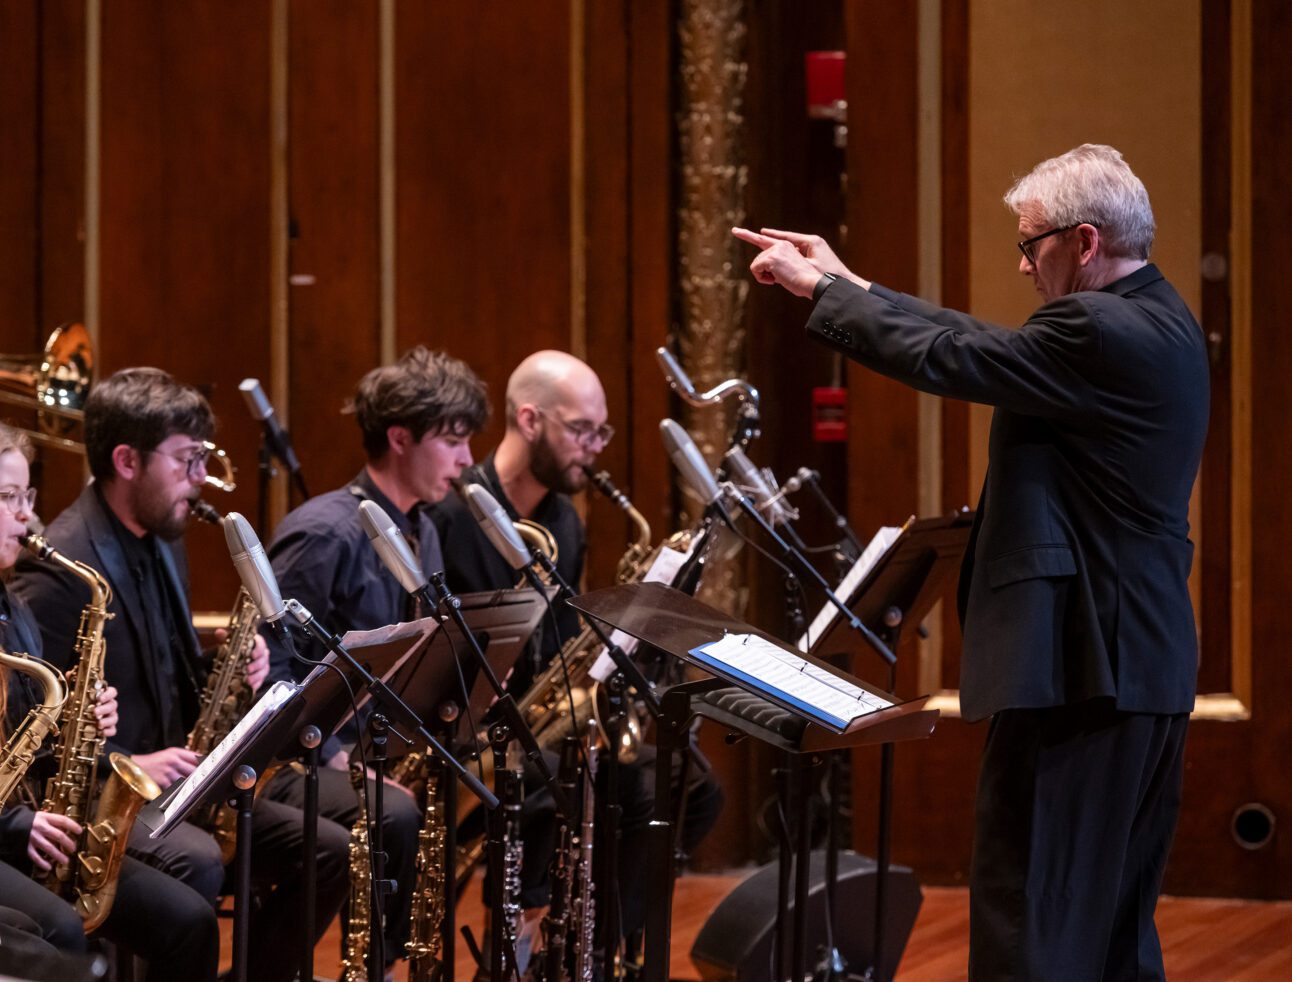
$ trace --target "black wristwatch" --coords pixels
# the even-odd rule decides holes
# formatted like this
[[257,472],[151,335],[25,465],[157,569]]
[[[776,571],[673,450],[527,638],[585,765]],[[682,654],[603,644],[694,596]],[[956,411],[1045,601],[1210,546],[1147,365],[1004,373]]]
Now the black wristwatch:
[[829,286],[839,278],[836,274],[825,272],[818,281],[814,288],[812,296],[813,302],[818,301]]

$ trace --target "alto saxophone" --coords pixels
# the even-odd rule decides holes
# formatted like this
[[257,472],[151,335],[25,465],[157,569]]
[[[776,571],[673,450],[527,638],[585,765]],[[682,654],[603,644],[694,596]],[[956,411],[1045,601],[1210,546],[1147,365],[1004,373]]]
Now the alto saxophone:
[[367,982],[369,977],[366,965],[371,935],[372,916],[371,895],[372,891],[369,843],[369,819],[364,788],[365,776],[363,768],[356,762],[350,765],[351,781],[359,798],[360,812],[351,830],[348,849],[350,876],[350,894],[349,915],[339,982]]
[[441,955],[445,894],[446,858],[445,853],[446,821],[443,803],[439,800],[438,789],[441,764],[428,755],[426,759],[425,780],[426,807],[423,826],[418,835],[418,849],[415,862],[415,887],[412,899],[410,935],[406,948],[409,957],[408,978],[411,982],[440,982],[443,976],[444,965]]
[[[570,639],[517,703],[541,746],[552,749],[568,734],[583,735],[589,719],[602,723],[601,732],[606,732],[601,714],[599,686],[588,677],[602,649],[599,638],[589,626]],[[686,552],[693,536],[689,529],[677,532],[651,550],[651,527],[625,494],[614,485],[606,472],[593,473],[589,467],[584,469],[597,489],[625,512],[636,528],[638,536],[619,560],[615,581],[620,584],[641,581],[664,549]],[[620,758],[629,762],[635,758],[642,741],[644,720],[631,711],[620,744]]]
[[113,593],[101,574],[83,562],[72,560],[53,549],[40,535],[28,534],[22,540],[25,547],[39,558],[53,562],[85,583],[92,598],[83,610],[77,632],[75,682],[56,748],[57,771],[48,786],[41,810],[71,818],[83,827],[73,864],[56,866],[46,873],[33,873],[47,888],[73,903],[88,934],[101,925],[111,910],[128,836],[139,809],[162,792],[160,788],[130,757],[116,752],[108,755],[112,773],[98,795],[97,764],[106,742],[95,715],[95,705],[102,689],[105,657],[104,625],[113,615],[106,611]]
[[[255,695],[246,679],[246,669],[262,619],[259,609],[245,588],[239,588],[226,630],[227,635],[215,654],[199,704],[199,713],[186,744],[186,748],[201,755],[209,754],[226,736],[251,707]],[[193,823],[209,831],[220,847],[222,860],[226,864],[232,860],[236,849],[237,809],[224,802],[215,802],[202,808],[192,819]]]
[[[8,652],[0,647],[0,665],[32,677],[42,686],[43,696],[41,704],[30,709],[23,721],[5,743],[0,753],[0,808],[4,805],[13,790],[23,778],[37,751],[48,735],[57,729],[57,722],[68,696],[68,688],[64,676],[49,664],[25,654]],[[0,704],[0,714],[5,710]]]

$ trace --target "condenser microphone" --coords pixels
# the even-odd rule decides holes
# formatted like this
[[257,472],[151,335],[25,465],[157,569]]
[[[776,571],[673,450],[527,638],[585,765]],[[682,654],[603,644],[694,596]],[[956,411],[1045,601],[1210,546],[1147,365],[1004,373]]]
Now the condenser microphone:
[[271,454],[279,460],[292,476],[303,497],[308,498],[299,462],[289,433],[279,420],[273,406],[264,391],[259,380],[255,378],[245,378],[239,385],[250,414],[261,423],[266,444]]
[[359,505],[361,522],[372,545],[387,570],[395,577],[407,593],[429,600],[428,580],[404,536],[387,513],[376,503],[370,500],[362,500]]
[[763,512],[773,526],[786,525],[798,515],[786,504],[780,491],[750,459],[739,445],[732,447],[724,457],[734,483],[743,491],[750,495],[758,509]]
[[661,436],[668,454],[686,485],[697,494],[705,506],[715,508],[730,526],[731,520],[722,500],[722,492],[703,456],[689,434],[682,426],[672,419],[665,419],[660,422]]
[[528,569],[533,560],[531,552],[515,529],[510,517],[493,496],[481,484],[466,484],[462,492],[471,511],[483,532],[497,551],[512,568],[518,571]]
[[275,576],[259,539],[245,518],[237,512],[230,512],[224,517],[223,526],[231,558],[244,587],[261,613],[264,622],[275,623],[287,613]]

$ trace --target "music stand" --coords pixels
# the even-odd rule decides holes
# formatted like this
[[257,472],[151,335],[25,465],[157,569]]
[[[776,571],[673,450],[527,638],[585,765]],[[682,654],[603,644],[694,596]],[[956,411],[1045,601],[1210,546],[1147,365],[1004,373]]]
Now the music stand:
[[[248,914],[250,901],[251,818],[256,783],[271,759],[289,760],[299,756],[299,747],[309,747],[312,758],[321,740],[339,725],[350,705],[351,695],[362,687],[361,678],[350,663],[331,653],[299,684],[281,682],[274,684],[188,778],[172,786],[164,795],[141,810],[138,820],[154,838],[164,835],[200,805],[236,796],[238,812],[235,882],[234,978],[242,982],[247,976]],[[383,676],[428,644],[439,624],[431,618],[358,636],[352,657],[374,675]],[[315,807],[305,807],[303,890],[307,907],[304,920],[303,977],[312,977],[314,870],[317,835],[317,793],[307,791],[307,803],[312,797]]]
[[[469,731],[471,722],[480,722],[496,694],[475,659],[469,656],[469,643],[452,620],[446,620],[429,644],[412,650],[396,664],[386,680],[391,689],[402,697],[412,710],[441,733],[447,746],[457,742],[469,742],[472,757],[476,757],[476,734]],[[542,597],[534,590],[485,591],[458,595],[459,607],[497,678],[504,679],[529,642],[547,607]],[[456,876],[445,876],[444,918],[441,926],[443,975],[451,979],[455,970],[456,926],[455,922]],[[458,794],[457,781],[443,781],[445,824],[444,854],[448,857],[456,856]],[[363,727],[355,751],[366,760],[372,751],[372,735]],[[396,742],[386,753],[388,760],[398,759],[416,748]],[[361,713],[371,700],[367,697],[358,705]],[[463,713],[462,683],[468,688]]]
[[[943,593],[945,585],[958,570],[967,544],[974,514],[966,509],[949,515],[910,521],[851,592],[844,602],[894,652],[899,648],[903,626],[920,624]],[[885,741],[881,749],[881,762],[874,918],[873,977],[879,982],[891,976],[883,948],[890,858],[893,767],[893,744]],[[831,918],[837,917],[836,888],[839,842],[833,813],[828,828],[826,858],[827,909]],[[849,648],[849,632],[839,630],[842,620],[834,616],[820,637],[811,642],[811,652],[819,654],[831,646]],[[837,792],[838,769],[833,760],[830,775],[832,800]],[[896,663],[889,666],[888,691],[896,690]]]
[[[656,734],[660,760],[656,768],[655,819],[651,822],[649,859],[653,873],[648,894],[645,978],[651,982],[668,982],[672,890],[675,876],[672,842],[671,772],[672,754],[685,738],[690,719],[699,714],[721,720],[738,730],[792,752],[811,753],[822,749],[928,736],[936,722],[938,712],[923,709],[925,698],[893,704],[888,696],[815,657],[797,652],[776,638],[675,590],[656,584],[637,583],[597,591],[569,601],[576,608],[715,676],[704,680],[674,686],[665,693]],[[753,636],[822,673],[884,700],[884,708],[868,712],[842,725],[828,723],[789,696],[760,684],[757,678],[728,670],[694,651],[729,634]],[[807,888],[806,863],[801,863],[796,893],[795,970],[801,974]],[[785,959],[786,945],[779,945],[781,962]]]

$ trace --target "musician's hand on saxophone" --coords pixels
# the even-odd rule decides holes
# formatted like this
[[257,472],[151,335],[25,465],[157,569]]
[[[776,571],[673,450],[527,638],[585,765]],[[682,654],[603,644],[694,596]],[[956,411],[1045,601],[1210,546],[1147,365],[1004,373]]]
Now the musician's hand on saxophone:
[[[269,650],[265,639],[260,635],[256,633],[249,656],[244,668],[244,676],[252,692],[258,692],[268,676],[270,666],[269,661]],[[226,628],[217,628],[214,634],[217,645],[221,645],[227,640],[229,633]]]
[[196,767],[200,759],[200,755],[183,747],[171,747],[149,754],[133,755],[132,760],[163,789],[176,781],[186,778]]
[[112,738],[116,733],[119,721],[117,691],[115,687],[107,686],[99,692],[94,709],[95,717],[100,731],[105,738]]
[[77,850],[77,838],[81,831],[81,826],[69,817],[39,810],[34,816],[27,846],[27,854],[36,868],[43,872],[49,871],[53,865],[65,865],[70,863]]

